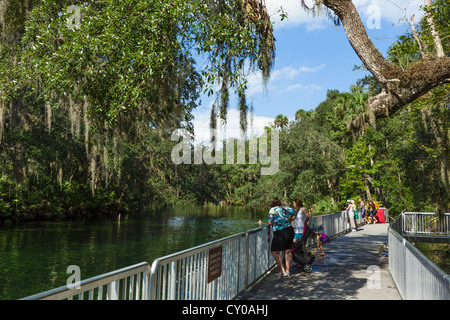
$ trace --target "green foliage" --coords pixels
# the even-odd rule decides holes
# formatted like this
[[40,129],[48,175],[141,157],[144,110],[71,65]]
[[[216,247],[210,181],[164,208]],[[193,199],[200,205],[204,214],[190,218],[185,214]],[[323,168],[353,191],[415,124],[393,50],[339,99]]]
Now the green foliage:
[[370,178],[380,169],[378,162],[372,163],[377,153],[375,147],[369,148],[366,141],[363,137],[360,137],[351,149],[346,150],[346,168],[345,175],[341,177],[340,183],[341,193],[344,198],[350,198],[356,195],[361,195],[365,194],[368,183],[368,179],[371,179],[371,184],[375,187],[378,187],[377,183]]
[[[103,127],[104,120],[112,127],[119,123],[123,114],[146,115],[149,122],[159,123],[175,116],[181,117],[192,110],[192,96],[200,89],[199,82],[180,74],[192,73],[194,54],[205,55],[204,69],[200,71],[210,91],[217,82],[226,83],[226,87],[219,94],[228,94],[228,88],[234,88],[240,95],[245,91],[244,60],[249,59],[251,67],[261,69],[267,76],[271,66],[273,57],[271,26],[268,21],[251,19],[246,7],[239,1],[220,2],[208,1],[154,1],[138,0],[116,1],[74,1],[40,0],[30,13],[25,25],[25,31],[21,39],[21,45],[24,49],[16,69],[19,76],[19,85],[28,85],[43,100],[50,101],[59,96],[70,96],[87,99],[90,105],[89,114],[97,126]],[[76,29],[68,19],[73,19],[73,13],[68,11],[69,5],[77,5],[80,10],[81,22]]]
[[313,206],[311,211],[315,214],[327,214],[329,213],[341,211],[341,209],[337,203],[336,202],[332,202],[330,197],[328,196],[327,196],[320,200]]
[[[61,219],[76,217],[113,215],[132,211],[138,202],[147,201],[163,205],[179,205],[227,202],[234,205],[267,206],[271,198],[280,197],[287,206],[298,196],[314,214],[339,210],[346,199],[380,200],[394,214],[403,211],[447,211],[449,202],[448,153],[449,85],[441,85],[393,116],[369,126],[367,99],[381,90],[371,75],[361,79],[346,92],[328,90],[326,99],[313,110],[299,110],[293,115],[278,115],[269,131],[280,130],[279,172],[274,175],[260,175],[261,164],[249,164],[249,141],[245,140],[246,164],[226,163],[225,154],[223,164],[173,164],[171,153],[177,143],[170,138],[172,130],[182,127],[192,130],[192,111],[196,108],[201,90],[212,95],[214,86],[219,85],[217,102],[214,109],[225,119],[231,87],[238,93],[242,128],[246,127],[245,75],[249,68],[262,70],[266,81],[275,55],[270,22],[260,7],[246,8],[241,1],[168,1],[161,0],[91,1],[8,1],[0,32],[0,192],[0,219]],[[390,61],[404,68],[422,58],[413,34],[404,34],[388,50]],[[446,53],[449,45],[448,2],[439,0],[430,9]],[[426,55],[433,56],[434,44],[426,19],[421,19],[416,28]],[[82,22],[78,30],[67,27],[67,6],[75,4],[81,8]],[[200,58],[204,62],[200,70],[195,62]],[[295,121],[289,122],[288,117],[295,116]]]

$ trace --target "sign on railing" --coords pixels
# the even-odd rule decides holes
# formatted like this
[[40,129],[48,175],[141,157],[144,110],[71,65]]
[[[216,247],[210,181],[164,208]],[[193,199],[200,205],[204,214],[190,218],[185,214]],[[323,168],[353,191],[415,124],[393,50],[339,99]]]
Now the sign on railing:
[[221,276],[222,272],[222,246],[219,246],[219,247],[212,249],[209,250],[208,265],[208,283],[209,283]]

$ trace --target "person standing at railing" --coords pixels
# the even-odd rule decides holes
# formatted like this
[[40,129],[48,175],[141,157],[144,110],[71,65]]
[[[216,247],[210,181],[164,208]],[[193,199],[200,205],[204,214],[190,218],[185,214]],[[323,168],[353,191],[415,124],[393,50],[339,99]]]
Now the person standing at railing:
[[[272,227],[273,233],[273,237],[271,247],[272,254],[280,270],[280,275],[285,276],[290,276],[290,269],[292,261],[292,251],[291,253],[294,237],[294,229],[291,225],[291,223],[296,217],[297,211],[289,207],[285,207],[281,206],[281,201],[277,198],[273,198],[271,201],[271,208],[267,220],[270,227]],[[281,252],[284,252],[285,264],[284,264],[281,256]]]
[[359,218],[357,207],[354,200],[352,199],[351,201],[352,207],[354,214],[355,231],[357,231],[358,224],[357,222]]
[[354,208],[352,203],[351,201],[353,200],[347,200],[347,209],[346,207],[347,213],[348,222],[351,226],[352,230],[352,232],[356,232],[356,225],[354,212]]
[[361,199],[363,198],[359,198],[360,206],[359,208],[360,210],[362,220],[363,218],[364,224],[366,224],[366,215],[365,204],[363,200]]

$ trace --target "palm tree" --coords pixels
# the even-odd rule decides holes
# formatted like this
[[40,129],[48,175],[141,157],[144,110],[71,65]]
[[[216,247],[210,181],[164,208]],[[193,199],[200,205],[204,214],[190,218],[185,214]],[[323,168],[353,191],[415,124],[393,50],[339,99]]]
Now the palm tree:
[[335,117],[339,117],[343,118],[344,115],[346,111],[350,108],[351,100],[351,94],[347,92],[342,92],[336,99],[336,101],[333,109]]
[[295,120],[299,120],[312,116],[313,112],[312,110],[307,111],[302,109],[300,109],[296,111],[295,116]]
[[367,112],[368,108],[368,101],[367,103],[369,97],[368,93],[364,91],[362,87],[357,85],[351,86],[352,98],[351,104],[352,114],[352,127],[356,129],[359,134],[367,127],[368,123],[367,124],[368,116]]
[[334,112],[336,117],[340,117],[345,122],[347,129],[351,131],[353,138],[354,142],[356,142],[356,137],[359,132],[366,127],[367,113],[367,104],[368,94],[363,91],[361,87],[356,85],[351,87],[351,93],[347,92],[341,93],[336,100],[336,103],[334,107]]
[[274,121],[274,124],[276,128],[280,128],[282,129],[286,126],[287,126],[289,122],[287,117],[281,114],[277,115]]

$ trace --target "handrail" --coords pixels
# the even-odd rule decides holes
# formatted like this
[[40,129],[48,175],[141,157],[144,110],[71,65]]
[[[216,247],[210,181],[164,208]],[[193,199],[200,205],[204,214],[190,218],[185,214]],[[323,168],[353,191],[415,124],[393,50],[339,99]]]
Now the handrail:
[[442,236],[446,236],[450,235],[450,213],[445,213],[440,220],[434,213],[426,212],[403,212],[401,215],[402,219],[401,224],[402,229],[401,232],[403,236],[408,235],[423,235]]
[[448,275],[408,241],[402,234],[404,213],[396,218],[394,222],[389,227],[388,235],[389,243],[389,270],[391,275],[402,298],[408,300],[412,299],[431,300],[450,300],[450,280]]
[[[148,299],[148,278],[150,274],[150,265],[146,262],[142,262],[137,264],[94,277],[81,281],[77,287],[72,288],[66,285],[52,290],[47,291],[21,299],[22,300],[54,300],[71,299],[75,297],[82,301],[85,297],[85,293],[88,293],[88,299],[93,300],[96,296],[99,301],[105,298],[108,300],[118,300],[120,295],[123,299],[137,300],[141,299],[145,300]],[[106,285],[106,291],[103,290]]]

